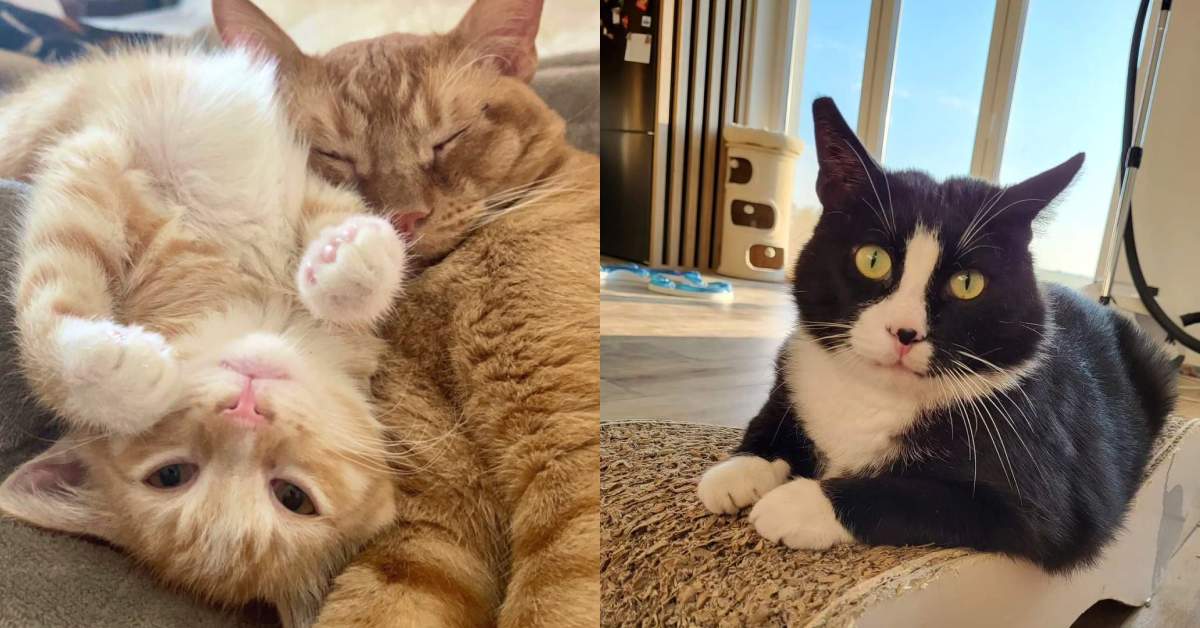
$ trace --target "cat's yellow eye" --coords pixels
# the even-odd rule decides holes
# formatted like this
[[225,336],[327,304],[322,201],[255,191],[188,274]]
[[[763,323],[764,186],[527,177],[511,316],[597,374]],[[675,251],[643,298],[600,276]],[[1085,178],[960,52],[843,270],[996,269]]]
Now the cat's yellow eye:
[[858,248],[855,254],[856,267],[863,276],[873,280],[880,280],[888,276],[892,267],[892,262],[889,252],[877,245],[865,245]]
[[986,283],[984,276],[979,271],[973,270],[966,270],[954,274],[950,279],[949,286],[951,293],[957,298],[963,300],[970,300],[979,296],[984,290]]
[[290,511],[300,515],[310,516],[317,514],[316,508],[310,497],[301,489],[294,484],[283,480],[272,480],[271,485],[272,492],[281,505]]
[[193,478],[198,468],[195,464],[187,463],[174,463],[157,468],[144,480],[146,484],[159,489],[170,489],[185,485]]

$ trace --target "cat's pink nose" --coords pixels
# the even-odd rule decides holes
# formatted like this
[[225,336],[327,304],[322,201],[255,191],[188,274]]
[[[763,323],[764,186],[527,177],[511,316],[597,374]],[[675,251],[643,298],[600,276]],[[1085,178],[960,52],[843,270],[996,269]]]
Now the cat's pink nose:
[[234,405],[225,410],[222,414],[231,420],[248,427],[255,427],[266,424],[269,420],[267,416],[258,411],[253,388],[253,378],[247,378],[242,391]]
[[428,213],[417,211],[397,214],[392,215],[391,222],[398,232],[402,235],[411,235],[414,231],[420,222],[424,220]]

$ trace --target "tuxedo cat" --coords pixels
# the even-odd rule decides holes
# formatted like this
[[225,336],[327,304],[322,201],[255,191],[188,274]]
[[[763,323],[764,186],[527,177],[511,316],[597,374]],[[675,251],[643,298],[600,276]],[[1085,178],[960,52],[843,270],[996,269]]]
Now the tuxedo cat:
[[700,480],[699,496],[709,511],[728,514],[753,504],[749,516],[760,535],[791,547],[821,549],[840,543],[966,547],[1025,558],[1050,571],[1064,571],[1090,563],[1115,534],[1140,483],[1153,440],[1175,404],[1174,371],[1168,357],[1127,320],[1066,288],[1036,283],[1029,247],[1034,220],[1069,184],[1083,163],[1082,154],[1016,185],[1004,188],[966,177],[939,182],[918,171],[885,171],[864,149],[829,98],[813,103],[818,170],[817,193],[825,209],[812,237],[796,261],[794,291],[800,321],[778,356],[776,385],[731,458],[709,469]]

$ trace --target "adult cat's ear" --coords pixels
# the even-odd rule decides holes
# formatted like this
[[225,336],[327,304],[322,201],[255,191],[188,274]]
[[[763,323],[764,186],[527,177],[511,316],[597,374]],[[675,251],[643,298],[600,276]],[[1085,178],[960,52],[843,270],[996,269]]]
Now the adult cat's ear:
[[303,54],[286,32],[258,7],[248,0],[212,0],[212,10],[215,23],[222,40],[227,46],[247,48],[268,55],[277,61],[281,69],[285,71],[304,58]]
[[69,437],[64,437],[46,451],[20,466],[0,486],[0,516],[18,519],[39,527],[80,535],[108,538],[109,518],[101,506],[98,496],[87,488],[87,470],[79,453],[82,443]]
[[997,211],[996,218],[1000,220],[1011,219],[1027,224],[1032,222],[1040,212],[1052,202],[1071,183],[1084,162],[1085,153],[1078,153],[1062,163],[1014,185],[1008,187],[994,205]]
[[[840,207],[870,195],[872,183],[882,181],[882,170],[861,143],[844,119],[831,98],[823,97],[815,100],[813,104],[814,132],[819,169],[816,186],[818,197],[824,207]],[[875,201],[872,195],[870,203]]]
[[476,0],[453,31],[468,41],[476,51],[498,62],[498,67],[503,74],[528,82],[532,79],[537,65],[537,55],[535,41],[541,18],[543,0]]

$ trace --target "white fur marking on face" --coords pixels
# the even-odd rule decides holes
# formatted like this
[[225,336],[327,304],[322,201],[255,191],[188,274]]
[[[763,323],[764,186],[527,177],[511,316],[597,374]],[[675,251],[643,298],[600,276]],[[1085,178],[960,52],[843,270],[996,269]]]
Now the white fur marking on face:
[[885,298],[863,310],[851,331],[851,344],[857,353],[880,366],[890,366],[901,364],[912,371],[922,373],[926,371],[933,354],[932,343],[927,341],[914,344],[905,356],[897,353],[898,344],[893,335],[893,331],[905,328],[915,330],[921,339],[928,335],[928,316],[927,290],[942,249],[935,233],[919,225],[907,244],[903,272],[896,290]]
[[778,487],[768,493],[754,506],[749,516],[750,521],[761,536],[773,542],[781,542],[793,549],[826,549],[837,544],[854,543],[855,539],[838,520],[832,504],[822,491],[820,483],[809,478],[799,478]]
[[936,234],[923,227],[918,227],[907,243],[903,273],[896,291],[878,305],[887,312],[891,321],[886,325],[893,329],[906,328],[917,330],[919,336],[924,336],[928,333],[926,291],[941,252],[941,248]]
[[785,481],[790,473],[790,467],[787,462],[781,459],[770,461],[757,456],[737,455],[708,469],[699,481],[698,490],[701,501],[710,512],[730,514],[752,504]]

